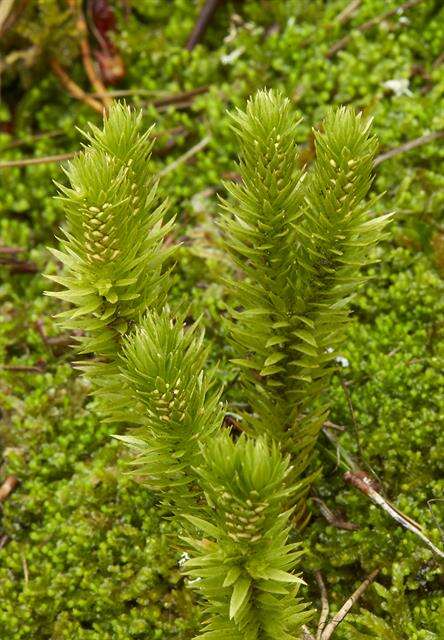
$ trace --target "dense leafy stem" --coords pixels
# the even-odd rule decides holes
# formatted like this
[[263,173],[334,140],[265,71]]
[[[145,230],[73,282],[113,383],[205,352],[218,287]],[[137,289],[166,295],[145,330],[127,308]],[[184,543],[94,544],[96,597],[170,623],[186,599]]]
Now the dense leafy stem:
[[371,184],[371,170],[376,146],[375,139],[367,133],[370,125],[348,108],[342,108],[327,115],[322,132],[315,132],[317,157],[313,167],[305,174],[298,167],[298,154],[294,141],[296,119],[290,108],[289,100],[276,93],[261,91],[249,101],[246,112],[238,112],[232,117],[241,148],[238,168],[242,178],[241,184],[227,186],[232,198],[224,204],[225,246],[244,277],[228,281],[232,292],[231,333],[246,395],[252,410],[244,416],[246,427],[253,433],[266,433],[292,452],[297,475],[305,468],[328,408],[322,401],[322,393],[329,379],[348,318],[347,302],[363,279],[358,270],[369,261],[369,249],[381,238],[381,231],[390,216],[371,218],[363,200]]
[[219,401],[221,390],[214,387],[212,372],[205,371],[207,352],[203,345],[203,335],[195,326],[185,329],[180,321],[173,321],[168,308],[159,315],[154,313],[147,316],[129,337],[125,339],[120,362],[121,386],[106,398],[107,405],[114,408],[112,418],[122,422],[132,422],[139,427],[134,435],[119,437],[138,454],[132,463],[138,476],[145,476],[145,480],[153,489],[160,491],[177,512],[190,509],[199,498],[194,469],[200,462],[202,448],[214,437],[222,422],[223,410]]
[[263,438],[253,440],[243,436],[235,443],[226,433],[205,448],[202,467],[198,471],[208,505],[201,518],[188,516],[189,520],[205,533],[206,539],[187,539],[195,556],[185,564],[188,575],[200,579],[194,584],[208,602],[205,613],[209,615],[205,631],[200,637],[206,640],[221,640],[228,637],[241,640],[275,639],[290,640],[310,615],[305,606],[296,595],[302,579],[291,572],[301,554],[298,543],[288,543],[290,511],[285,511],[285,505],[295,489],[289,481],[289,458],[283,458],[276,445],[268,446]]
[[62,251],[52,250],[53,254],[65,265],[66,276],[48,276],[65,287],[67,291],[50,294],[73,303],[74,307],[59,314],[64,327],[83,330],[88,335],[79,338],[82,353],[93,353],[100,359],[114,358],[119,348],[122,337],[133,324],[138,322],[145,311],[153,306],[160,307],[165,299],[167,284],[166,274],[162,275],[162,265],[173,249],[165,249],[162,242],[174,222],[163,223],[167,203],[158,203],[157,184],[153,177],[149,161],[151,150],[150,131],[141,134],[141,115],[134,116],[126,106],[116,104],[101,129],[91,125],[86,135],[90,145],[68,165],[66,173],[71,184],[70,188],[59,185],[67,216],[67,229],[63,230]]

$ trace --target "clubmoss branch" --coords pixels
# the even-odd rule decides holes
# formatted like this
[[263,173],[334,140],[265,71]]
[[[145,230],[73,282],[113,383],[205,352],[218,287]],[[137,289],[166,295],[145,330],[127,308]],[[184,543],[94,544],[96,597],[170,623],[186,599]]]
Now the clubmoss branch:
[[59,186],[67,217],[67,228],[62,230],[61,250],[51,250],[55,257],[64,264],[64,273],[50,278],[65,287],[65,291],[48,293],[74,305],[59,315],[60,325],[70,330],[81,330],[86,336],[78,338],[80,354],[94,355],[94,359],[81,362],[80,366],[98,386],[110,383],[110,376],[117,374],[115,361],[124,337],[149,309],[163,307],[168,287],[168,272],[162,267],[175,248],[165,247],[163,242],[174,221],[164,222],[168,203],[159,201],[156,182],[150,164],[152,144],[149,131],[141,133],[141,115],[133,115],[126,106],[117,104],[112,107],[102,129],[92,126],[85,135],[90,145],[70,163],[66,171],[71,187]]
[[322,399],[322,393],[329,381],[348,320],[348,301],[363,281],[360,268],[370,261],[370,249],[380,238],[390,215],[373,218],[364,200],[371,183],[371,170],[376,147],[367,122],[347,108],[329,112],[324,124],[324,131],[315,133],[317,158],[311,171],[305,175],[298,170],[298,153],[294,141],[297,122],[287,99],[275,93],[263,91],[250,100],[245,113],[237,113],[233,118],[241,149],[239,167],[243,182],[239,185],[227,185],[232,200],[224,203],[225,246],[243,275],[243,279],[227,281],[232,294],[231,333],[236,357],[234,361],[242,369],[242,381],[252,410],[244,418],[252,433],[266,433],[279,442],[291,453],[296,475],[300,475],[308,462],[319,431],[327,415],[328,407]]

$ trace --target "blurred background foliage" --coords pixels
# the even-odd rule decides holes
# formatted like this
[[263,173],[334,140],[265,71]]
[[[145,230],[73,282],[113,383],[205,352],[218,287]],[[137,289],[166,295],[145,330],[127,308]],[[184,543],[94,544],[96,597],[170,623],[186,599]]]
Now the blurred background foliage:
[[[243,400],[232,384],[236,372],[229,363],[221,277],[231,266],[221,252],[217,218],[217,196],[224,193],[223,180],[238,179],[233,170],[236,151],[226,113],[259,87],[281,87],[304,119],[298,131],[303,165],[313,159],[312,127],[317,127],[329,105],[352,104],[372,118],[381,147],[374,187],[380,212],[397,211],[370,284],[353,299],[354,322],[330,392],[334,407],[318,448],[317,464],[322,470],[308,506],[310,518],[299,536],[306,542],[305,571],[307,597],[321,605],[315,571],[321,571],[334,612],[371,570],[380,567],[379,576],[334,635],[340,639],[425,640],[444,637],[442,583],[436,556],[419,540],[342,479],[344,455],[379,481],[379,491],[401,511],[419,523],[435,545],[442,546],[443,498],[443,320],[444,230],[443,226],[444,8],[438,0],[354,0],[247,0],[211,2],[180,0],[96,1],[8,0],[0,13],[1,52],[0,155],[0,327],[1,483],[8,479],[14,490],[2,496],[0,521],[0,637],[16,640],[191,638],[197,627],[190,594],[180,573],[170,525],[162,522],[153,494],[124,477],[125,457],[109,436],[116,429],[99,423],[86,386],[71,367],[70,337],[58,333],[52,318],[61,305],[42,293],[49,286],[41,274],[60,268],[46,250],[63,220],[52,180],[64,181],[60,164],[49,157],[76,152],[81,142],[77,128],[100,120],[106,92],[142,109],[147,127],[157,122],[153,170],[162,172],[161,187],[178,219],[173,242],[181,242],[172,299],[189,305],[192,318],[202,314],[232,414]],[[214,5],[206,30],[199,31],[201,11]]]

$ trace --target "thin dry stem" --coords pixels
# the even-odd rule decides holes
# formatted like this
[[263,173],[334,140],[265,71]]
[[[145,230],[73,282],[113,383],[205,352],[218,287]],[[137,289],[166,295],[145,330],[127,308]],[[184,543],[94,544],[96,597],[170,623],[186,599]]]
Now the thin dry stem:
[[25,586],[27,586],[29,582],[29,573],[28,566],[25,555],[23,553],[22,555],[22,563],[23,571]]
[[66,160],[71,159],[76,155],[76,152],[70,152],[51,156],[45,156],[33,158],[24,158],[15,160],[7,161],[0,162],[0,170],[5,169],[17,167],[23,167],[33,165],[46,164],[56,162],[61,162]]
[[336,21],[341,24],[345,24],[353,15],[357,10],[361,4],[362,0],[352,0],[338,15],[336,18]]
[[329,613],[329,607],[328,596],[324,581],[321,573],[319,570],[315,572],[315,577],[320,590],[321,598],[321,610],[316,637],[316,640],[321,640],[323,631],[325,627]]
[[311,633],[307,626],[303,624],[302,629],[302,640],[315,640],[315,638]]
[[202,8],[197,21],[190,36],[189,37],[185,48],[190,51],[198,44],[206,30],[220,3],[220,0],[207,0]]
[[328,523],[332,526],[339,529],[351,531],[358,530],[359,526],[353,523],[347,521],[340,518],[327,506],[325,502],[316,496],[312,496],[310,499],[318,505],[321,513]]
[[19,481],[16,477],[11,475],[6,478],[6,479],[0,487],[0,502],[6,499],[15,488],[19,482]]
[[376,577],[380,569],[376,569],[367,577],[344,604],[339,611],[330,621],[325,628],[320,637],[320,640],[328,640],[333,634],[338,625],[342,622],[350,610],[357,601]]
[[52,70],[62,84],[72,97],[85,103],[99,113],[102,114],[104,109],[102,104],[84,92],[80,86],[72,80],[57,60],[53,58],[50,61],[50,65]]
[[443,137],[444,137],[444,131],[438,131],[428,134],[424,135],[417,138],[409,141],[395,148],[389,150],[379,155],[375,158],[374,165],[375,167],[384,161],[401,154],[409,151],[420,146],[427,144]]
[[1,368],[3,370],[12,372],[31,373],[43,373],[45,366],[37,366],[15,365],[2,365]]
[[97,73],[92,59],[90,47],[88,39],[88,33],[86,21],[80,4],[75,0],[68,0],[68,4],[76,18],[76,28],[79,34],[80,40],[80,49],[84,68],[90,82],[95,92],[99,93],[104,105],[108,110],[112,103],[112,99],[108,94],[105,86]]
[[358,489],[365,495],[369,497],[372,502],[383,509],[389,515],[399,524],[417,536],[439,557],[444,558],[444,552],[437,548],[428,537],[424,534],[421,526],[413,520],[401,512],[378,492],[372,485],[372,479],[363,472],[345,472],[344,479]]
[[185,153],[171,163],[165,166],[158,174],[159,177],[162,177],[174,170],[179,166],[201,151],[208,145],[211,140],[211,136],[206,136],[198,143],[192,147]]

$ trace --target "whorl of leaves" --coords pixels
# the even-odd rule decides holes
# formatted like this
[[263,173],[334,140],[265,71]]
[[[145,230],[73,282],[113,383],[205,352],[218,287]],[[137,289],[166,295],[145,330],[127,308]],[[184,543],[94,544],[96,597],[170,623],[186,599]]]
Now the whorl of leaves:
[[200,578],[193,584],[205,599],[206,626],[200,638],[207,640],[291,640],[310,615],[296,595],[302,579],[293,572],[301,552],[297,543],[288,543],[290,511],[285,511],[285,506],[294,488],[287,484],[290,471],[288,457],[284,459],[275,444],[268,446],[264,438],[254,440],[242,436],[235,444],[226,433],[209,443],[203,453],[203,463],[198,470],[201,485],[206,495],[208,507],[201,517],[187,516],[188,520],[206,535],[204,539],[185,539],[193,550],[192,557],[184,567],[190,577]]
[[328,408],[320,399],[331,375],[349,316],[348,301],[363,280],[360,269],[369,262],[369,250],[381,237],[381,232],[389,216],[372,218],[364,199],[369,189],[376,141],[368,132],[369,124],[347,107],[330,112],[325,120],[322,132],[316,132],[316,162],[306,175],[298,167],[298,153],[294,141],[297,122],[291,111],[289,100],[277,93],[261,91],[250,100],[245,113],[238,110],[233,117],[233,126],[241,143],[238,169],[243,181],[239,184],[226,184],[232,199],[224,203],[225,246],[243,276],[240,280],[232,279],[228,282],[232,293],[231,336],[251,412],[245,416],[245,425],[254,433],[265,433],[281,442],[292,454],[297,476],[305,468]]
[[133,113],[124,105],[116,104],[111,109],[102,129],[90,125],[90,130],[85,135],[89,144],[68,166],[66,171],[71,187],[59,186],[67,218],[67,227],[63,232],[61,251],[51,249],[55,257],[63,263],[65,272],[62,276],[48,276],[68,290],[49,294],[71,303],[75,306],[59,314],[62,326],[85,333],[84,337],[78,338],[81,353],[95,354],[97,361],[86,365],[90,377],[98,377],[100,373],[111,373],[105,363],[112,363],[119,349],[121,338],[150,307],[160,308],[165,300],[168,274],[162,274],[162,265],[173,250],[162,247],[163,241],[173,222],[163,223],[166,205],[158,203],[157,184],[153,177],[149,161],[152,144],[149,131],[141,134],[141,116]]

